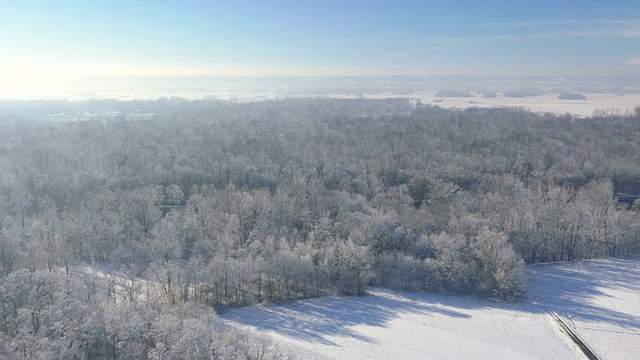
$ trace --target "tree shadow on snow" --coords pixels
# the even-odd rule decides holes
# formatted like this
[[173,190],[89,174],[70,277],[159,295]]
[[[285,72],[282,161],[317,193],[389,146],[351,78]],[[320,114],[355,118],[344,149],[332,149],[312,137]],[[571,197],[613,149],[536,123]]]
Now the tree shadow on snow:
[[423,298],[421,302],[419,298],[420,293],[408,293],[386,290],[374,289],[371,295],[355,297],[334,297],[310,300],[280,305],[272,305],[235,310],[225,313],[222,317],[237,323],[254,327],[261,331],[270,331],[296,339],[338,346],[326,337],[331,336],[349,337],[368,343],[375,343],[375,339],[359,334],[353,327],[363,326],[386,327],[389,322],[396,318],[402,313],[418,313],[422,314],[435,313],[453,317],[466,318],[471,317],[464,313],[449,309],[442,308],[428,302]]
[[[597,260],[533,266],[529,269],[533,279],[530,291],[533,300],[537,301],[550,310],[574,320],[583,320],[616,326],[640,332],[640,316],[624,312],[624,307],[629,301],[628,299],[618,299],[614,294],[619,291],[640,293],[640,261],[636,259],[616,259],[614,260]],[[623,306],[623,308],[612,309],[617,305],[609,306],[605,303],[616,303]]]
[[529,272],[533,280],[530,292],[530,301],[519,303],[510,303],[482,300],[474,297],[373,288],[368,296],[356,297],[333,297],[301,301],[293,303],[256,306],[226,312],[222,316],[229,321],[298,340],[337,346],[330,336],[348,337],[372,344],[377,343],[375,339],[362,334],[358,326],[388,327],[390,322],[405,314],[436,315],[467,319],[471,319],[476,309],[497,309],[528,313],[544,313],[550,310],[570,319],[593,321],[640,331],[640,318],[599,304],[592,300],[598,297],[600,302],[609,295],[604,292],[606,288],[640,291],[640,260],[602,260],[529,266]]

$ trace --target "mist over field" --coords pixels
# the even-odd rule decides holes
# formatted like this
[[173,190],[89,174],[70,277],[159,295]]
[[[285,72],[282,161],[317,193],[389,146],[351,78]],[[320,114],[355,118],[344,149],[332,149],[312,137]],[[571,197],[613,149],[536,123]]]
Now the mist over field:
[[[229,76],[211,75],[189,76],[81,76],[66,78],[44,78],[32,79],[32,84],[17,84],[0,89],[0,99],[34,99],[61,100],[111,99],[131,100],[140,99],[151,100],[163,97],[179,97],[191,99],[214,98],[243,101],[292,97],[408,97],[421,94],[455,91],[471,92],[480,97],[484,94],[509,92],[536,89],[539,95],[546,93],[560,94],[567,93],[607,94],[621,95],[640,93],[640,75],[622,77],[606,76],[494,76],[478,74],[474,75],[422,75],[406,76],[373,74],[369,75],[282,76]],[[629,101],[631,108],[638,103]]]

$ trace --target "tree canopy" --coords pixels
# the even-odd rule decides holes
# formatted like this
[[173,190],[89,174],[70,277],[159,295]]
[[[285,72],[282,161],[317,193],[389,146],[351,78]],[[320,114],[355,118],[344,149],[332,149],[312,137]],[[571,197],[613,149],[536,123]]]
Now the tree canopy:
[[[639,123],[637,115],[596,116],[585,119],[529,112],[519,108],[450,110],[400,100],[362,100],[292,99],[239,104],[214,100],[162,99],[144,102],[60,103],[61,107],[79,114],[92,106],[120,111],[117,117],[93,115],[81,120],[55,122],[7,115],[0,123],[0,297],[0,346],[0,353],[59,357],[82,353],[89,357],[171,357],[187,345],[189,326],[218,328],[214,317],[196,317],[203,303],[216,308],[335,294],[362,294],[372,285],[452,292],[514,300],[527,296],[523,264],[638,254],[640,250],[640,220],[637,207],[617,202],[613,195],[624,185],[640,179]],[[223,359],[222,350],[252,358],[253,346],[227,345],[225,334],[199,339],[198,352]],[[73,322],[92,313],[93,324]],[[44,345],[36,339],[59,342],[55,347]],[[63,318],[48,306],[70,312]],[[270,344],[261,347],[277,352]]]

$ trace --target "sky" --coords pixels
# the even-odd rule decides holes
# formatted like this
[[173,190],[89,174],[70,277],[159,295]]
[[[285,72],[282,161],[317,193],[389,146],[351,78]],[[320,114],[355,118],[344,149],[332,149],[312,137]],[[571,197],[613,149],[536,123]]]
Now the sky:
[[613,76],[640,76],[640,0],[539,0],[507,1],[315,0],[208,1],[202,0],[115,0],[103,1],[57,0],[7,0],[0,3],[0,98],[35,88],[53,91],[62,82],[111,77],[191,77],[211,75],[254,76],[426,75],[472,74],[565,76],[570,75]]

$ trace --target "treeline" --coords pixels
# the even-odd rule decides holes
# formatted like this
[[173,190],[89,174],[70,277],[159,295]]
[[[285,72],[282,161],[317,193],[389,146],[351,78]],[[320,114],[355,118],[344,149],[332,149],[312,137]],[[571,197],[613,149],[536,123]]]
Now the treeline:
[[[103,309],[128,306],[168,309],[200,302],[220,307],[334,294],[363,294],[373,284],[470,294],[514,300],[527,296],[524,263],[559,261],[638,254],[640,250],[640,220],[637,207],[618,203],[613,196],[616,184],[640,179],[640,114],[576,119],[570,116],[540,115],[518,109],[447,110],[400,100],[336,100],[302,99],[239,104],[210,100],[165,99],[144,104],[146,112],[159,114],[153,119],[108,118],[74,122],[29,121],[14,116],[0,124],[0,255],[1,291],[15,276],[32,276],[77,282],[77,268],[89,263],[96,272],[78,291],[87,302]],[[18,315],[37,318],[38,310],[0,292],[3,343],[14,344],[19,334],[9,323]],[[89,358],[127,353],[125,337],[116,337],[110,348],[99,345]],[[147,338],[141,358],[151,356],[162,340]],[[52,339],[47,332],[34,328],[31,337]],[[12,344],[4,352],[31,357]]]
[[0,304],[2,308],[2,317],[0,323],[0,351],[10,359],[226,359],[294,359],[296,354],[279,346],[269,339],[260,335],[240,332],[231,328],[220,320],[211,308],[194,302],[190,302],[169,307],[151,301],[140,304],[125,302],[114,303],[104,298],[102,294],[90,294],[94,282],[90,279],[44,271],[31,272],[23,269],[11,273],[0,281]]

